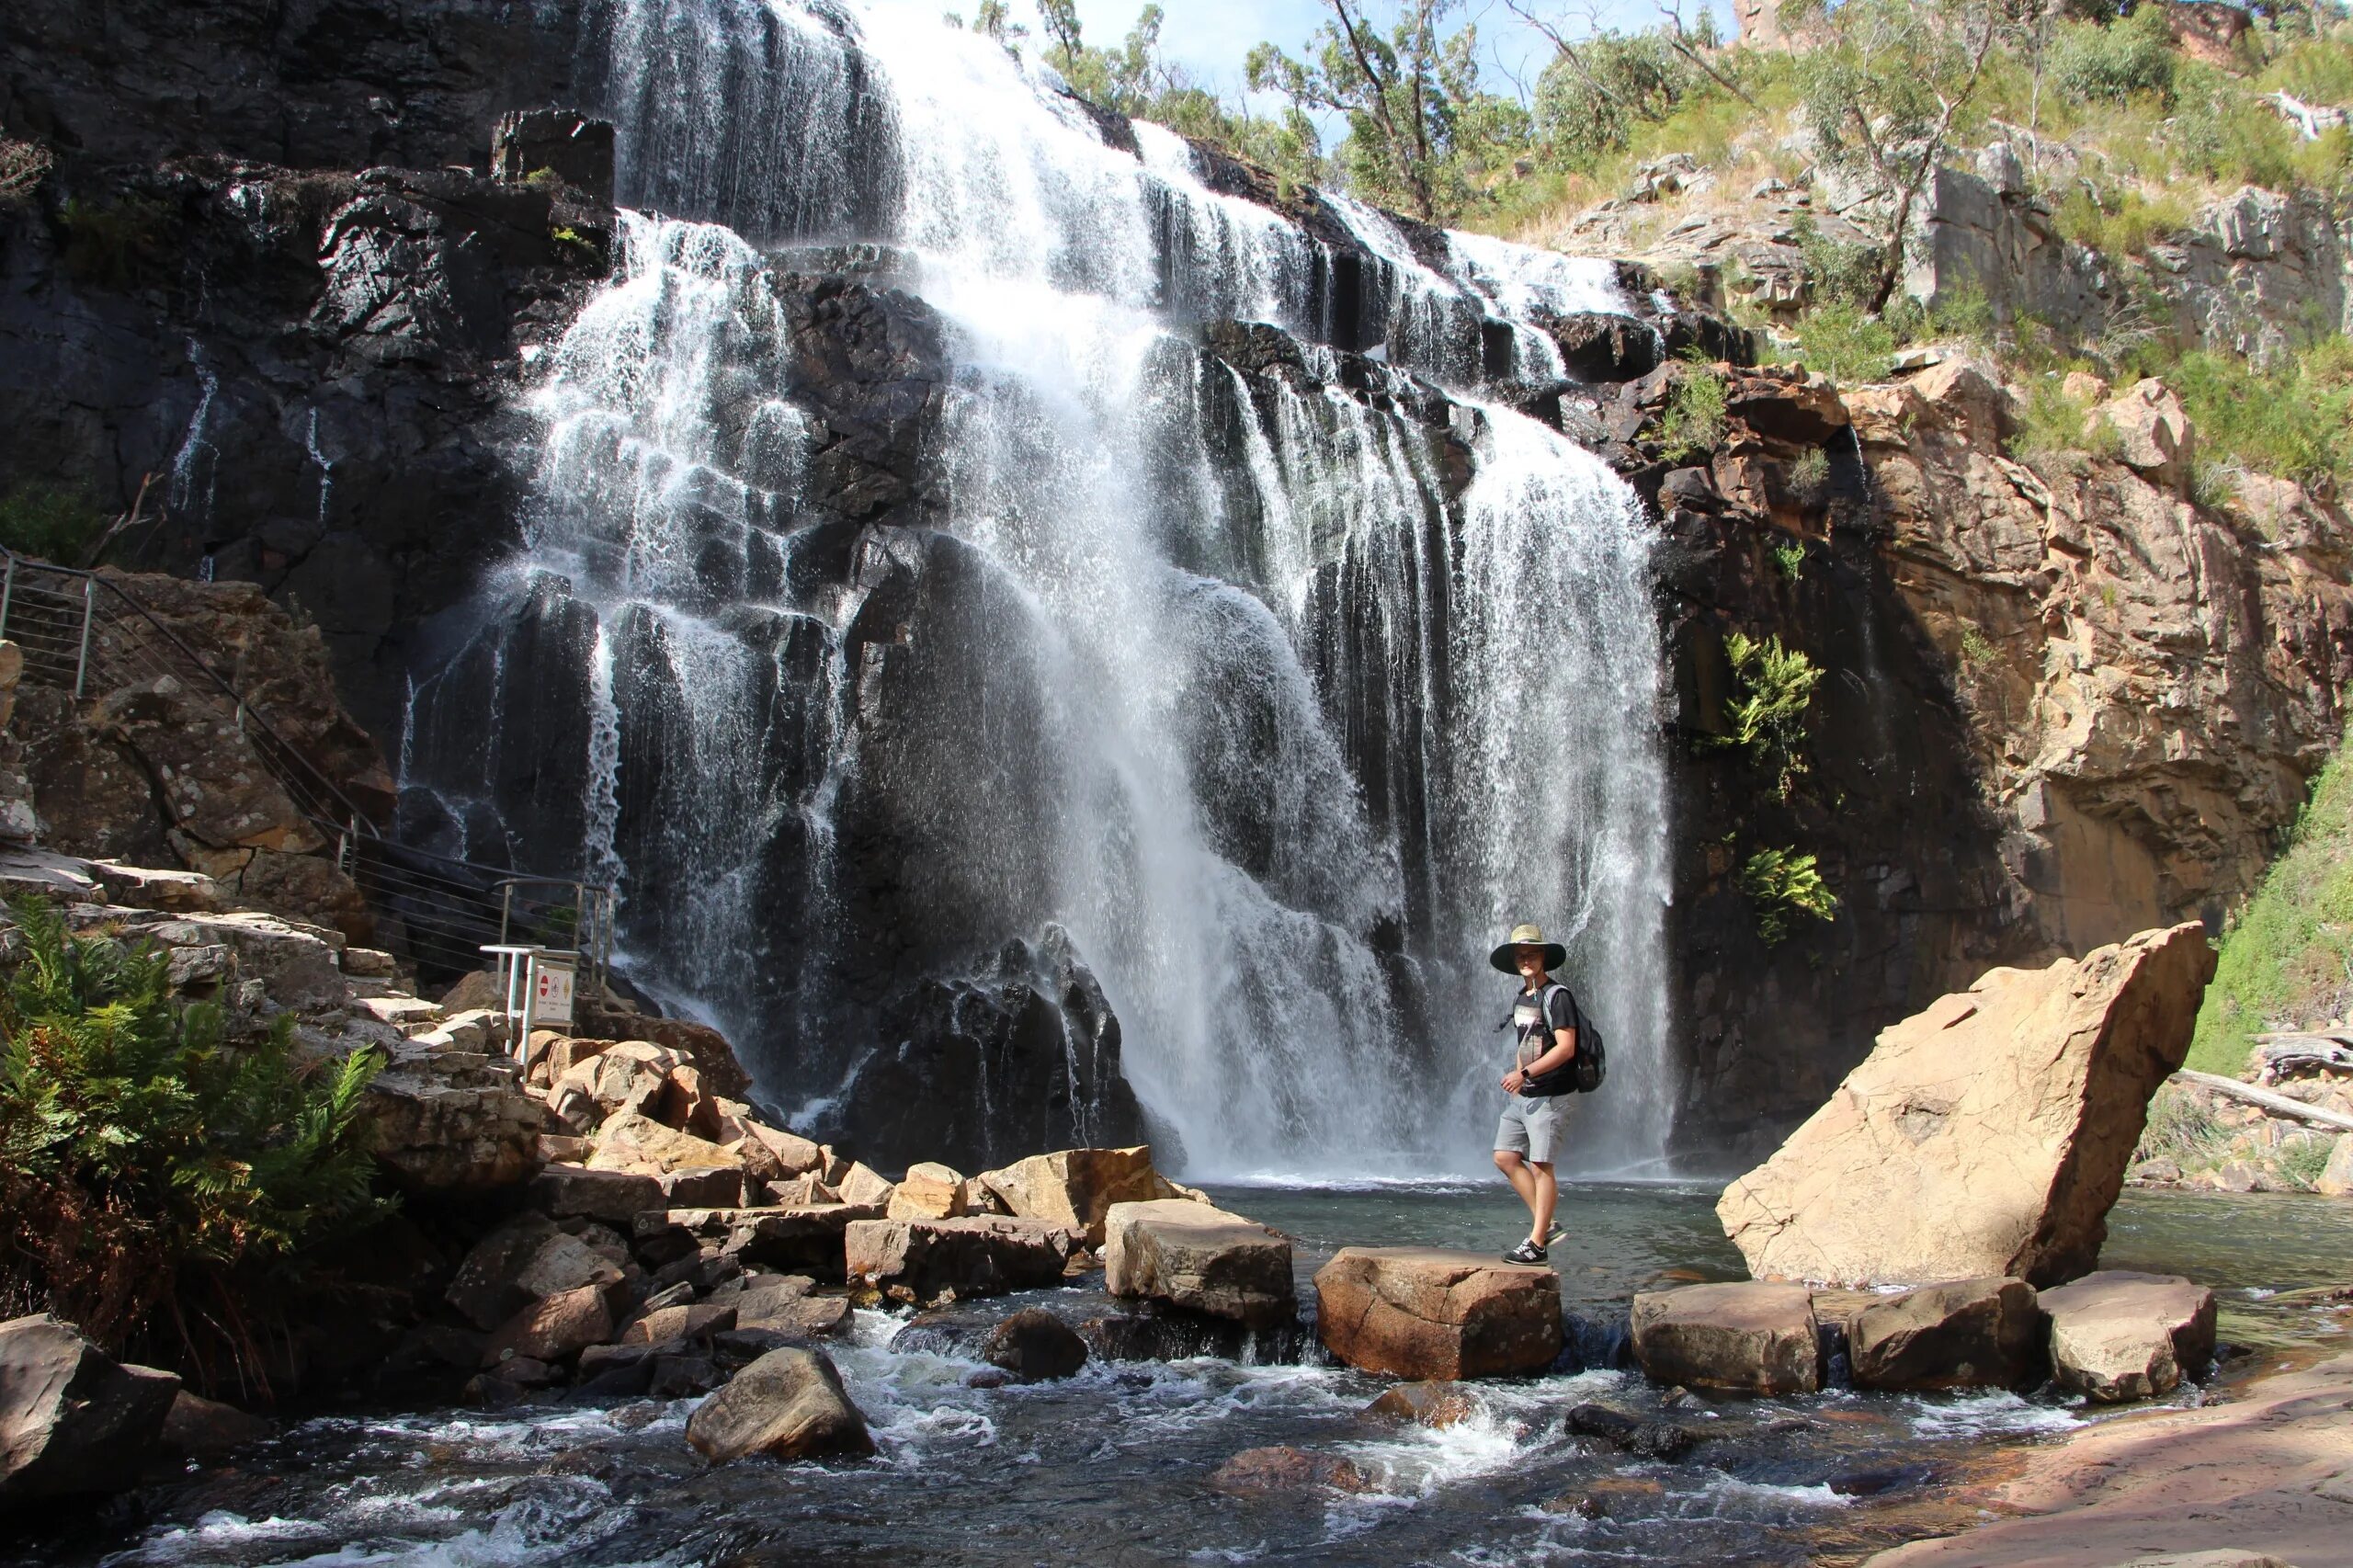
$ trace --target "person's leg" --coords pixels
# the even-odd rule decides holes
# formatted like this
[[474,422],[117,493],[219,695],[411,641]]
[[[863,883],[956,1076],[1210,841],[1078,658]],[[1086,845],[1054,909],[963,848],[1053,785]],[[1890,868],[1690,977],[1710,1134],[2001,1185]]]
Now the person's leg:
[[1529,1239],[1540,1248],[1549,1244],[1552,1221],[1557,1203],[1557,1186],[1552,1164],[1548,1161],[1543,1163],[1529,1162],[1525,1168],[1532,1191],[1523,1191],[1522,1196],[1530,1207],[1534,1222]]
[[1495,1163],[1521,1199],[1533,1210],[1538,1199],[1534,1177],[1523,1155],[1516,1152],[1499,1149],[1495,1153]]

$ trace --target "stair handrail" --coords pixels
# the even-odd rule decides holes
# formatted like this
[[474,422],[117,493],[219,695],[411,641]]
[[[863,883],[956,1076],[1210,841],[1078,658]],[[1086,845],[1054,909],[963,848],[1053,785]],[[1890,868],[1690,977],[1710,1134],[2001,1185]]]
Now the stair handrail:
[[[551,886],[574,889],[577,925],[592,975],[599,977],[609,963],[615,891],[609,883],[596,884],[578,878],[529,877],[515,868],[475,862],[401,843],[392,837],[256,710],[232,681],[120,583],[98,571],[62,566],[0,546],[0,631],[21,569],[80,582],[83,617],[74,691],[77,701],[84,693],[99,598],[144,622],[141,631],[159,638],[188,668],[233,704],[239,727],[255,744],[255,753],[292,798],[299,813],[336,840],[336,864],[349,873],[357,839],[371,840],[386,854],[477,874],[462,880],[438,872],[450,894],[472,893],[484,924],[495,917],[502,937],[514,915],[514,894],[518,887]],[[158,666],[167,661],[150,655]],[[479,888],[465,887],[479,878]]]

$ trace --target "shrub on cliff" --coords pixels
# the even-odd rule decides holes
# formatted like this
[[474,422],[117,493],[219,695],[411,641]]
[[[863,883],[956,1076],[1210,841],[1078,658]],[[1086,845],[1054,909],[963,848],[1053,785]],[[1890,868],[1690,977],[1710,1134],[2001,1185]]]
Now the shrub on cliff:
[[2271,1029],[2310,1027],[2342,1017],[2353,1005],[2353,772],[2342,753],[2321,772],[2285,854],[2273,863],[2258,891],[2235,918],[2222,941],[2214,977],[2204,996],[2187,1064],[2199,1070],[2235,1076],[2248,1062],[2251,1035]]
[[372,1223],[386,1210],[369,1191],[372,1168],[359,1102],[381,1059],[369,1052],[315,1065],[295,1058],[287,1019],[258,1044],[225,1043],[218,1006],[174,1001],[165,956],[103,937],[71,937],[56,912],[30,900],[16,904],[17,965],[0,1004],[0,1316],[46,1309],[72,1320],[109,1351],[138,1350],[182,1364],[209,1384],[255,1372],[256,1340],[312,1281],[302,1272],[303,1250]]

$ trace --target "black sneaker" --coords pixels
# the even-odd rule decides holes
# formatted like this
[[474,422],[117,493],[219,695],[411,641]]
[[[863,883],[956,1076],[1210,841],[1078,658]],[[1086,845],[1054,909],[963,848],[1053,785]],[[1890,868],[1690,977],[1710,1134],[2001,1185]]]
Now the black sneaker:
[[1528,1265],[1542,1264],[1547,1261],[1548,1254],[1546,1248],[1531,1241],[1523,1241],[1515,1248],[1502,1255],[1504,1261],[1516,1264]]

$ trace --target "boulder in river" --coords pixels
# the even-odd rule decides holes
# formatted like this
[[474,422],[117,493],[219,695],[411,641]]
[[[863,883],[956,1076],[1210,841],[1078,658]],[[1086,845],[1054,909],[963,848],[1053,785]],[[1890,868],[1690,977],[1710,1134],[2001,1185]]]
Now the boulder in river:
[[1313,1488],[1358,1494],[1372,1489],[1372,1480],[1354,1462],[1342,1456],[1316,1453],[1290,1447],[1278,1446],[1248,1449],[1234,1455],[1210,1476],[1209,1484],[1214,1490],[1236,1495],[1259,1495]]
[[939,1221],[868,1220],[851,1223],[845,1233],[847,1275],[898,1299],[926,1303],[1059,1284],[1077,1239],[1072,1232],[1040,1221],[992,1216]]
[[1670,1461],[1681,1459],[1701,1439],[1699,1434],[1672,1422],[1644,1418],[1605,1405],[1586,1402],[1572,1407],[1565,1419],[1570,1429],[1583,1435],[1597,1437],[1619,1449],[1652,1459]]
[[1297,1311],[1290,1244],[1280,1233],[1234,1214],[1181,1198],[1115,1204],[1106,1212],[1106,1289],[1115,1296],[1150,1299],[1255,1326],[1267,1326],[1294,1318]]
[[2051,1323],[2050,1348],[2055,1381],[2099,1403],[2112,1403],[2161,1396],[2204,1370],[2214,1357],[2217,1307],[2213,1292],[2181,1277],[2104,1270],[2040,1294],[2040,1306]]
[[2181,1064],[2214,958],[2202,925],[2148,932],[2040,971],[1998,970],[1882,1032],[1872,1052],[1769,1161],[1729,1186],[1717,1207],[1722,1224],[1757,1277],[1869,1285],[2010,1276],[2039,1286],[2064,1281],[2094,1267],[2154,1090]]
[[748,1365],[692,1414],[687,1426],[688,1441],[709,1460],[723,1462],[757,1453],[789,1460],[839,1456],[862,1457],[874,1453],[874,1445],[862,1415],[847,1395],[835,1365],[824,1353],[797,1346],[771,1350]]
[[1502,1264],[1485,1255],[1416,1247],[1376,1248],[1345,1248],[1315,1276],[1319,1335],[1331,1353],[1359,1369],[1421,1381],[1529,1374],[1549,1368],[1563,1346],[1559,1278],[1549,1267]]
[[1858,1387],[1894,1391],[1924,1391],[1981,1386],[2019,1388],[2040,1381],[2044,1364],[2043,1314],[2032,1288],[2017,1278],[1983,1278],[1936,1284],[1870,1302],[1852,1318],[1849,1328],[1849,1351],[1853,1381]]
[[982,1347],[983,1359],[1026,1382],[1058,1380],[1074,1375],[1084,1365],[1088,1352],[1081,1337],[1059,1318],[1042,1309],[1031,1308],[1015,1312],[995,1327]]
[[158,1442],[181,1383],[171,1372],[117,1363],[70,1324],[46,1313],[0,1322],[0,1513],[60,1497],[111,1494],[130,1485]]
[[1631,1314],[1632,1351],[1645,1375],[1654,1382],[1747,1394],[1772,1395],[1817,1392],[1822,1385],[1818,1325],[1809,1290],[1797,1285],[1744,1282],[1698,1285],[1635,1295]]
[[1407,1422],[1438,1431],[1450,1427],[1477,1413],[1478,1405],[1472,1392],[1456,1382],[1437,1380],[1403,1382],[1387,1389],[1366,1408],[1365,1415],[1387,1420]]

